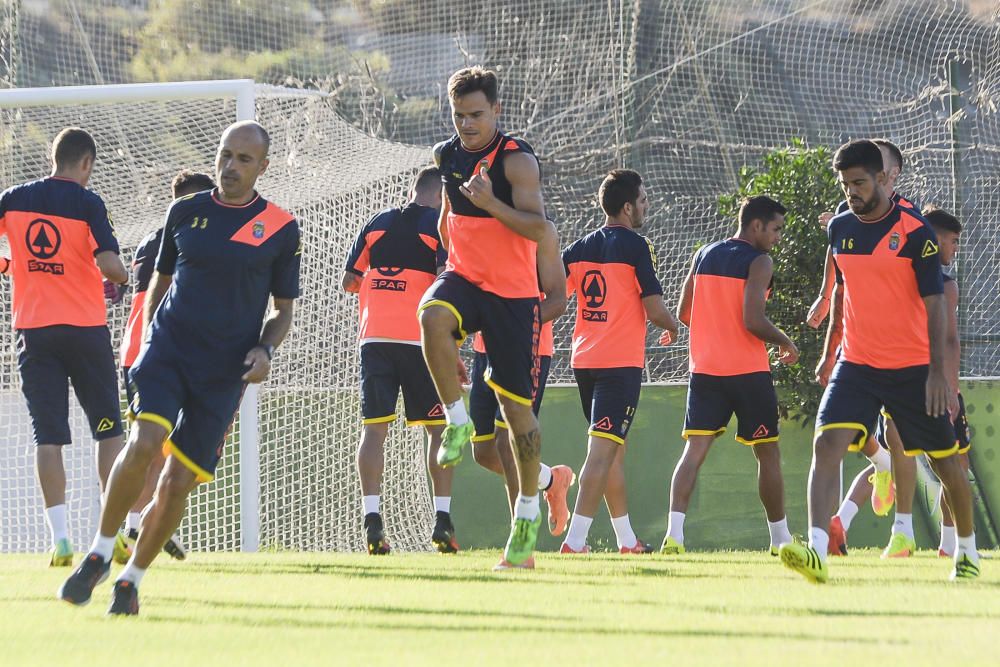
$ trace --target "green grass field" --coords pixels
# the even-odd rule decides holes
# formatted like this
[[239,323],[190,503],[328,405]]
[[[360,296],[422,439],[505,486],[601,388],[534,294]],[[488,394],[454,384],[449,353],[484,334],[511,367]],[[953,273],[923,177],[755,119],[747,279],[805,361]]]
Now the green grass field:
[[110,583],[100,585],[90,606],[77,609],[55,599],[55,592],[68,570],[48,569],[45,555],[0,556],[0,665],[131,664],[140,666],[206,664],[246,665],[427,664],[643,664],[835,665],[876,664],[900,665],[995,664],[1000,616],[1000,560],[984,560],[984,576],[972,585],[948,583],[949,564],[927,552],[907,561],[879,561],[876,551],[860,550],[833,562],[833,582],[824,586],[809,585],[766,554],[743,552],[698,553],[674,558],[596,554],[586,558],[540,554],[536,571],[491,572],[498,551],[465,552],[454,557],[434,555],[392,555],[383,559],[351,554],[196,554],[184,563],[159,562],[143,582],[140,618],[108,619],[104,614],[110,592]]

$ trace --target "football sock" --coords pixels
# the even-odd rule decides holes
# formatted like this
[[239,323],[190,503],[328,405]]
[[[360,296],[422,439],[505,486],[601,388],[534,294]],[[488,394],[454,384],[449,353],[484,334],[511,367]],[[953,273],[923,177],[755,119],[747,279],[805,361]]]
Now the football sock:
[[134,563],[134,558],[129,560],[125,567],[117,578],[117,581],[129,581],[137,588],[139,588],[142,579],[146,572],[146,570],[137,567]]
[[848,531],[852,522],[859,510],[858,505],[848,498],[844,500],[839,509],[836,516],[839,517],[845,532]]
[[876,452],[867,458],[875,467],[877,472],[891,471],[891,455],[887,450],[880,446],[876,448]]
[[110,561],[112,556],[117,535],[108,536],[108,537],[101,535],[98,531],[90,548],[90,552],[99,555],[106,562]]
[[905,514],[897,512],[895,515],[895,519],[892,528],[892,534],[902,533],[911,539],[914,539],[913,526],[913,519],[912,514]]
[[685,513],[669,511],[667,535],[675,539],[679,544],[683,545],[684,541],[684,536],[683,529],[685,517]]
[[447,423],[456,426],[465,424],[469,422],[469,418],[463,401],[460,397],[458,400],[450,404],[445,404],[446,419]]
[[774,522],[768,521],[768,527],[770,538],[770,544],[773,546],[779,546],[782,544],[792,542],[792,537],[788,528],[787,521],[787,517],[783,517],[781,520]]
[[565,542],[569,547],[575,551],[579,551],[583,549],[586,544],[588,534],[593,521],[593,517],[586,517],[574,512],[572,516],[569,528]]
[[519,493],[515,507],[515,518],[520,519],[527,519],[533,521],[538,515],[540,511],[539,498],[537,493],[530,496],[525,496]]
[[957,541],[956,527],[952,526],[941,525],[941,537],[939,545],[939,550],[943,551],[948,554],[954,554],[956,549]]
[[612,517],[611,521],[616,535],[617,543],[619,548],[626,547],[631,548],[637,544],[638,540],[631,526],[628,513],[618,517]]
[[365,515],[372,513],[378,513],[380,510],[380,495],[367,495],[363,497],[363,511]]
[[67,538],[67,527],[66,522],[67,512],[67,508],[65,504],[59,504],[45,509],[45,516],[49,527],[53,546],[59,541]]
[[810,529],[809,546],[815,550],[823,562],[826,561],[829,542],[829,537],[827,532],[820,528],[812,527]]
[[141,512],[134,512],[130,511],[127,515],[125,522],[125,531],[138,530],[140,526],[140,522]]
[[975,534],[973,533],[966,537],[957,536],[957,547],[955,553],[956,561],[961,558],[963,554],[968,556],[970,560],[978,563],[979,557],[975,540]]
[[553,479],[551,468],[543,463],[540,462],[540,467],[538,481],[538,490],[543,491],[548,490],[552,483]]
[[450,513],[451,500],[451,496],[434,496],[433,499],[435,512],[441,512]]

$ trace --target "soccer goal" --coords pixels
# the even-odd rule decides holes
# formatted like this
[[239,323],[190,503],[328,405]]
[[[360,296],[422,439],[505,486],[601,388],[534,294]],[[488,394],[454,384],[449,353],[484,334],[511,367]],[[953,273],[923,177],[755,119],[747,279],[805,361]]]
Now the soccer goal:
[[[253,551],[258,549],[361,550],[360,490],[353,460],[361,427],[357,375],[357,304],[338,288],[344,261],[357,230],[376,210],[403,202],[411,176],[429,160],[428,149],[373,139],[340,119],[322,93],[258,85],[247,80],[0,90],[0,189],[49,174],[48,145],[63,126],[82,126],[94,135],[100,151],[90,187],[106,200],[127,263],[140,239],[161,224],[170,199],[170,182],[176,172],[186,168],[211,173],[218,138],[228,123],[256,117],[272,135],[270,167],[258,184],[263,195],[298,216],[303,232],[302,288],[292,332],[276,356],[270,380],[246,394],[214,481],[195,490],[182,528],[182,537],[192,549]],[[10,319],[10,283],[3,278],[0,291],[0,551],[43,551],[49,545],[36,478],[30,423],[21,393]],[[433,514],[425,475],[422,433],[394,425],[386,446],[384,505],[392,521],[393,548],[423,550]],[[90,542],[99,513],[99,490],[94,463],[94,446],[81,411],[71,396],[72,445],[65,449],[70,535],[78,550]],[[131,298],[109,309],[109,324],[116,346],[120,339]]]

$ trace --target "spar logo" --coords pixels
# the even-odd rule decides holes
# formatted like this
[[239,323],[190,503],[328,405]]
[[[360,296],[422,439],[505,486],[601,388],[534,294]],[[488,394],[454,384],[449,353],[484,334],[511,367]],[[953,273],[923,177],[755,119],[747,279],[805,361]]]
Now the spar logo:
[[404,269],[400,267],[377,267],[376,272],[384,277],[373,277],[371,281],[371,289],[404,292],[408,284],[404,279],[394,278],[402,273]]
[[584,308],[581,313],[584,321],[603,322],[608,321],[608,313],[604,310],[597,310],[605,303],[607,295],[607,284],[606,279],[601,271],[596,269],[587,271],[583,277],[580,288],[580,292],[584,299]]
[[29,272],[40,272],[58,275],[64,275],[64,267],[62,263],[43,261],[38,260],[48,260],[57,255],[61,246],[61,235],[57,227],[49,220],[42,218],[37,218],[30,223],[26,232],[25,239],[27,250],[37,259],[29,259],[27,266]]

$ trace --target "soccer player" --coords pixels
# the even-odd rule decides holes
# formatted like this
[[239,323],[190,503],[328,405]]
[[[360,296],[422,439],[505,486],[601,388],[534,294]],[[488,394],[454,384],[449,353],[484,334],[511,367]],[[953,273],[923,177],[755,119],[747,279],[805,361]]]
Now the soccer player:
[[[155,268],[156,256],[161,244],[163,228],[161,227],[145,237],[138,246],[133,257],[132,270],[135,293],[120,348],[120,356],[127,397],[127,405],[131,406],[135,397],[134,386],[129,380],[129,372],[137,357],[146,333],[143,324],[143,312],[146,293]],[[141,511],[151,502],[164,461],[164,457],[154,457],[148,470],[145,487],[126,517],[125,530],[128,541],[133,545],[138,537]],[[174,199],[214,188],[215,184],[210,175],[182,169],[173,179],[171,188]],[[174,534],[166,542],[164,549],[173,559],[184,560],[186,554],[178,535]]]
[[[109,615],[138,614],[138,588],[146,571],[180,523],[188,496],[198,483],[210,481],[222,452],[222,443],[237,410],[246,383],[260,383],[268,376],[275,347],[281,343],[291,326],[294,300],[298,295],[300,240],[299,227],[293,216],[262,197],[255,189],[256,180],[268,166],[269,137],[263,127],[250,120],[229,125],[222,135],[215,162],[217,188],[174,201],[167,213],[162,242],[146,299],[144,323],[149,334],[130,374],[136,393],[131,409],[135,416],[126,447],[115,462],[102,507],[100,524],[89,554],[60,588],[59,597],[75,605],[87,604],[96,585],[108,577],[111,537],[141,492],[151,462],[165,448],[169,453],[151,506],[144,515],[132,557],[115,582]],[[273,295],[273,309],[264,320],[269,300]]]
[[[11,271],[13,320],[17,335],[18,365],[36,444],[36,467],[53,544],[51,566],[72,566],[73,550],[67,532],[66,483],[61,447],[71,443],[68,410],[68,386],[70,382],[88,419],[92,434],[97,443],[97,471],[103,493],[114,461],[123,445],[116,370],[107,323],[102,276],[115,283],[125,283],[128,277],[105,205],[98,195],[86,189],[98,155],[93,137],[81,128],[64,128],[52,142],[52,176],[15,186],[0,194],[0,235],[7,234],[12,256],[6,263]],[[109,532],[109,552],[120,561],[128,558],[125,540],[116,529]]]
[[[782,562],[814,583],[828,580],[827,553],[829,536],[826,530],[832,513],[842,459],[851,444],[863,442],[882,405],[895,417],[906,450],[912,455],[926,453],[945,490],[959,534],[952,579],[971,579],[979,576],[979,558],[975,546],[970,485],[955,454],[958,448],[948,411],[955,405],[948,375],[947,348],[956,343],[948,329],[938,244],[932,229],[918,213],[892,201],[885,189],[886,180],[881,152],[872,141],[860,140],[842,145],[832,161],[851,209],[833,218],[827,230],[839,288],[831,315],[831,328],[843,318],[843,344],[818,411],[808,494],[810,529],[809,546],[790,541],[779,548]],[[830,357],[832,337],[828,332],[825,354]],[[885,336],[886,321],[893,322],[892,336]]]
[[363,429],[357,455],[368,553],[374,555],[390,553],[380,512],[380,492],[384,466],[384,445],[390,423],[396,419],[395,410],[400,387],[404,396],[407,426],[424,426],[428,437],[427,463],[432,483],[436,518],[431,540],[441,553],[453,553],[459,550],[450,516],[452,471],[438,465],[436,459],[445,422],[444,415],[420,349],[420,328],[415,313],[421,297],[444,266],[446,257],[436,227],[441,201],[440,172],[435,166],[420,170],[411,189],[409,202],[403,208],[392,208],[379,212],[361,229],[348,257],[342,285],[346,291],[359,294],[360,320],[360,349]]
[[541,432],[531,406],[538,379],[538,346],[540,330],[536,247],[548,228],[542,199],[539,164],[529,144],[499,131],[500,108],[496,73],[479,67],[461,69],[448,80],[448,93],[456,135],[435,147],[435,160],[441,169],[445,193],[439,225],[440,235],[448,250],[447,268],[426,293],[420,307],[423,352],[448,420],[437,459],[445,467],[457,464],[474,430],[461,398],[456,369],[459,362],[456,342],[472,332],[482,331],[488,357],[486,382],[497,394],[505,420],[513,434],[520,488],[513,525],[504,556],[511,565],[520,565],[532,555],[541,519],[537,487],[541,450]]
[[784,508],[783,483],[780,466],[778,407],[766,344],[777,345],[779,362],[794,365],[800,355],[794,343],[766,317],[765,305],[773,283],[773,263],[768,253],[780,239],[786,210],[780,203],[763,195],[744,200],[739,211],[739,233],[734,237],[704,246],[695,253],[683,286],[677,315],[690,329],[690,377],[683,437],[688,441],[672,477],[668,529],[660,551],[666,554],[685,553],[683,526],[697,474],[717,436],[724,432],[734,412],[738,420],[736,441],[752,447],[758,463],[758,489],[766,514],[772,554],[776,555],[780,545],[791,540]]
[[560,553],[588,553],[587,537],[602,496],[608,506],[620,553],[650,553],[653,548],[638,539],[630,524],[625,486],[624,461],[628,432],[635,419],[645,361],[646,319],[665,331],[659,342],[665,345],[677,338],[678,324],[663,302],[662,289],[656,274],[656,260],[651,243],[635,231],[641,227],[650,204],[640,175],[633,170],[617,169],[607,174],[599,189],[598,199],[606,216],[605,225],[567,247],[562,254],[567,277],[567,291],[576,294],[577,306],[571,360],[585,416],[589,423],[587,456],[580,473],[578,494],[567,537],[561,546]]

